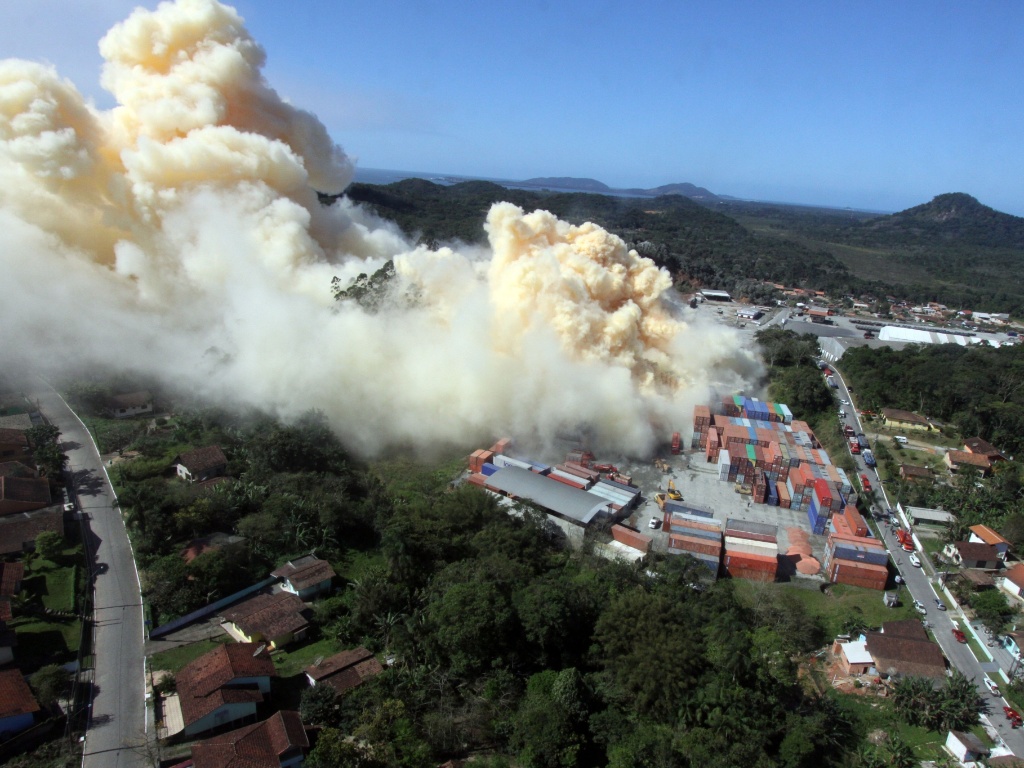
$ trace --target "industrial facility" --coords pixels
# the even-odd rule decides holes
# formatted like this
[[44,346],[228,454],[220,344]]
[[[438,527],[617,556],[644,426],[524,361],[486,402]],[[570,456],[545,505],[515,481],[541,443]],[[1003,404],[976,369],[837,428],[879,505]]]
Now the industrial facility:
[[[884,590],[890,577],[885,547],[872,536],[856,505],[855,491],[847,473],[833,463],[808,424],[795,418],[787,405],[734,395],[710,405],[696,406],[688,449],[677,431],[670,442],[672,464],[662,457],[654,460],[659,488],[645,494],[631,476],[580,447],[569,452],[561,463],[547,464],[516,453],[508,437],[470,455],[468,482],[501,497],[505,503],[528,502],[546,514],[548,520],[562,530],[570,544],[580,544],[588,530],[599,529],[612,545],[641,557],[653,549],[673,555],[689,555],[713,574],[768,582],[791,575],[824,576],[830,581]],[[708,478],[686,489],[699,495],[685,499],[675,483],[675,472],[689,470],[691,481]],[[641,532],[643,511],[656,504],[647,535]],[[715,477],[726,495],[713,489]],[[812,557],[812,540],[820,555]]]

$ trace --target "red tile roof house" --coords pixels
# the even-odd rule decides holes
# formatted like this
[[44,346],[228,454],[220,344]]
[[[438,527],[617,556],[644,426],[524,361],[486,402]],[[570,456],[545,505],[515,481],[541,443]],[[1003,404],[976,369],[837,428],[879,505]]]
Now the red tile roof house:
[[22,583],[24,576],[25,567],[23,562],[9,563],[0,562],[0,597],[14,597],[21,591]]
[[0,428],[0,459],[9,460],[19,460],[29,453],[29,446],[28,439],[24,431],[16,429],[4,428]]
[[337,575],[329,563],[312,555],[308,555],[289,562],[273,571],[271,575],[280,579],[284,590],[297,595],[303,600],[309,600],[330,590],[332,580]]
[[64,537],[64,514],[61,506],[53,506],[29,512],[0,516],[0,556],[26,552],[34,549],[36,537],[44,531],[52,531]]
[[867,650],[873,659],[875,668],[878,674],[888,676],[914,676],[931,678],[938,684],[946,678],[946,668],[944,656],[939,646],[928,638],[926,631],[919,621],[912,619],[882,623],[881,633],[871,632],[865,633]]
[[304,669],[311,685],[325,684],[330,685],[339,696],[383,672],[383,668],[379,661],[365,648],[360,647],[355,649],[342,652]]
[[0,516],[39,509],[51,505],[49,482],[44,478],[31,478],[7,476],[0,476]]
[[181,709],[185,735],[192,736],[255,717],[258,705],[263,702],[265,694],[270,692],[270,678],[276,676],[276,670],[268,652],[255,643],[230,643],[222,645],[188,664],[176,676],[177,695]]
[[177,474],[180,478],[189,482],[200,482],[225,474],[227,467],[227,458],[219,446],[214,445],[194,450],[181,454],[174,459]]
[[34,724],[35,714],[41,709],[19,669],[0,670],[0,738],[10,736],[30,728]]
[[1009,547],[1009,541],[988,526],[980,524],[969,527],[970,535],[968,541],[972,543],[982,543],[991,545],[995,547],[1001,558],[1005,561]]
[[970,466],[974,467],[984,475],[989,475],[991,468],[991,461],[985,456],[957,450],[949,450],[944,454],[943,461],[951,473],[955,473],[963,466]]
[[1000,589],[1016,598],[1024,599],[1024,563],[1018,562],[1002,574],[1002,578],[998,580],[998,585]]
[[302,765],[309,742],[298,712],[284,710],[276,713],[265,721],[237,729],[199,742],[192,747],[192,768],[291,768]]
[[248,642],[264,642],[274,649],[283,647],[294,641],[303,639],[308,631],[309,623],[304,614],[305,606],[300,598],[290,592],[280,592],[273,594],[260,594],[222,611],[221,615],[230,624],[229,633]]
[[952,543],[946,545],[943,551],[946,556],[962,567],[967,568],[977,568],[991,570],[1000,568],[1001,562],[998,551],[993,545],[961,541]]

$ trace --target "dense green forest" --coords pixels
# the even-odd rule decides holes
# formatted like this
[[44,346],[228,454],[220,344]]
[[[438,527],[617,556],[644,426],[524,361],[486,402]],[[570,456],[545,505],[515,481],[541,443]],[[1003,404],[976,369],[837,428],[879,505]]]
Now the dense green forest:
[[453,240],[481,244],[485,239],[483,223],[491,203],[509,200],[527,210],[543,208],[574,224],[592,220],[622,237],[629,245],[671,271],[681,288],[704,287],[725,289],[760,302],[772,297],[761,281],[825,290],[833,295],[892,295],[916,302],[937,300],[953,307],[1024,314],[1024,284],[1016,274],[1024,258],[1024,219],[996,212],[964,194],[943,195],[928,203],[891,216],[839,210],[721,200],[704,206],[679,194],[652,198],[627,198],[589,194],[512,190],[487,182],[465,182],[445,187],[421,179],[410,179],[384,186],[353,184],[345,195],[393,221],[412,236],[431,244]]
[[841,364],[844,373],[858,394],[858,400],[865,409],[876,411],[882,407],[900,408],[917,412],[953,426],[964,437],[981,436],[1013,455],[1024,447],[1024,348],[1016,345],[993,348],[981,345],[964,347],[953,344],[930,345],[911,345],[899,351],[888,348],[851,347],[844,355]]

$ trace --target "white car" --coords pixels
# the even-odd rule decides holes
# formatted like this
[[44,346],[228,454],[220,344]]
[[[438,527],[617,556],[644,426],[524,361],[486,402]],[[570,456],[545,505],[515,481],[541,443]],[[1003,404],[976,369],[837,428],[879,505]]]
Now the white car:
[[913,566],[918,568],[922,567],[921,562],[919,558],[916,553],[911,553],[909,556],[909,561]]
[[1000,692],[998,687],[995,682],[986,675],[983,679],[984,684],[991,694],[996,697],[1000,696]]
[[661,520],[657,517],[652,517],[649,522],[649,528],[653,529],[657,529],[661,523]]
[[920,602],[915,600],[914,604],[914,608],[919,614],[923,615],[927,615],[927,608]]
[[850,404],[848,400],[844,399],[840,399],[840,403],[844,405],[848,405]]

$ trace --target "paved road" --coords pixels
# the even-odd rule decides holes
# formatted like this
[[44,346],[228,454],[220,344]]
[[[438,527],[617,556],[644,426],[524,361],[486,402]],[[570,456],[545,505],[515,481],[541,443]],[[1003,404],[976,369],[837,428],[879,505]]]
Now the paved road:
[[[982,681],[987,674],[1000,685],[1004,682],[996,673],[999,664],[986,662],[983,666],[967,646],[956,641],[952,633],[954,623],[970,635],[965,617],[944,594],[940,594],[933,580],[936,576],[924,552],[917,552],[923,567],[914,567],[909,560],[910,553],[903,551],[891,526],[881,520],[879,524],[884,542],[906,585],[910,600],[919,600],[926,608],[928,613],[921,618],[928,621],[936,640],[950,663],[978,683],[979,694],[994,726],[1005,744],[1015,755],[1024,756],[1024,733],[1010,728],[1001,708],[1008,703],[1000,697],[993,697]],[[858,473],[868,474],[879,506],[883,511],[891,506],[876,470],[867,467],[860,455],[852,455]],[[841,422],[851,424],[859,433],[864,431],[856,409],[852,406],[842,406],[848,415]],[[838,398],[853,402],[841,373],[831,366],[836,374]],[[939,598],[947,607],[946,611],[939,610],[936,602]],[[979,632],[982,639],[986,637],[985,632]],[[901,594],[901,599],[908,599],[906,594]]]
[[94,574],[94,672],[92,706],[86,737],[83,768],[121,768],[146,765],[143,755],[147,738],[143,641],[143,619],[139,581],[132,551],[121,515],[112,505],[115,496],[104,472],[102,461],[88,431],[58,394],[43,384],[32,396],[48,420],[60,429],[63,446],[73,472],[79,508],[86,516],[87,556]]

